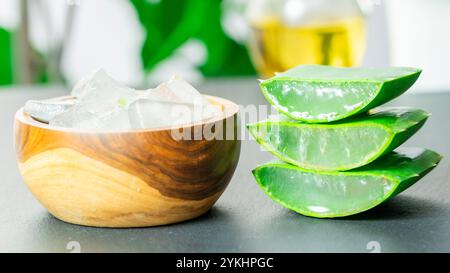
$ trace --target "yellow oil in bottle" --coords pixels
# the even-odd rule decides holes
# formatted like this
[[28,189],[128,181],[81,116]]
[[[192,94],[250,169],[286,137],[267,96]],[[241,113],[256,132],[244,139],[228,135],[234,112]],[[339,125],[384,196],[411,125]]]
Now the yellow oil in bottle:
[[284,25],[279,19],[273,18],[265,18],[257,22],[251,23],[252,31],[252,35],[249,45],[251,56],[256,67],[262,77],[269,77],[273,76],[274,72],[281,72],[301,64],[320,64],[347,67],[358,65],[363,57],[366,45],[366,31],[364,18],[361,16],[334,22],[330,24],[303,26],[292,26]]

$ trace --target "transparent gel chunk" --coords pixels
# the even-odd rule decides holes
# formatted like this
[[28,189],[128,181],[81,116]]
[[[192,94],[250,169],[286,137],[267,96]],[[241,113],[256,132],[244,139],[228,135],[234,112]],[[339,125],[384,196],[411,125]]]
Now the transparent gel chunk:
[[147,90],[145,97],[149,99],[160,101],[165,101],[175,103],[181,103],[197,105],[203,105],[208,103],[206,99],[192,86],[178,76],[174,76],[167,82],[161,84],[154,89]]
[[205,97],[196,89],[191,85],[179,77],[174,75],[168,82],[160,84],[157,88],[146,91],[145,98],[157,101],[163,101],[175,103],[187,104],[199,106],[203,107],[204,115],[211,117],[218,114],[219,112],[215,107],[211,105]]
[[71,95],[77,97],[82,105],[94,112],[101,112],[104,110],[109,111],[111,106],[117,107],[121,107],[125,109],[135,100],[139,97],[134,89],[122,85],[113,79],[102,70],[98,70],[94,74],[78,83],[74,88]]
[[119,84],[110,77],[102,70],[97,70],[94,74],[78,83],[72,91],[72,95],[78,98],[79,102],[77,105],[68,111],[57,116],[49,123],[56,126],[98,130],[121,130],[131,128],[128,117],[128,108],[131,103],[138,99],[138,95],[134,89]]
[[203,121],[219,114],[219,110],[215,107],[191,85],[178,77],[174,77],[169,81],[160,85],[156,88],[143,91],[137,91],[117,83],[102,70],[98,70],[87,78],[79,82],[72,91],[72,95],[78,99],[78,103],[67,111],[57,115],[50,121],[50,125],[93,130],[124,130],[134,128],[148,128],[176,126]]
[[198,91],[188,83],[180,78],[175,76],[169,81],[160,85],[154,89],[147,90],[141,94],[140,98],[130,105],[129,112],[130,123],[133,128],[150,128],[174,126],[199,122],[213,117],[218,115],[221,112],[215,107]]
[[130,125],[127,111],[119,108],[113,109],[100,113],[94,113],[87,110],[81,105],[77,105],[66,112],[62,114],[57,116],[52,120],[50,121],[50,125],[55,126],[90,130],[94,131],[99,130],[106,130],[110,131],[119,130],[125,130],[130,129]]
[[44,100],[41,101],[37,100],[30,100],[26,102],[24,108],[24,112],[28,114],[33,118],[41,122],[48,123],[56,116],[65,112],[76,104],[76,100],[64,100],[60,101]]
[[212,117],[211,112],[207,112],[204,107],[185,103],[176,103],[164,101],[159,101],[147,99],[139,99],[130,105],[129,110],[129,117],[132,128],[147,128],[170,127],[176,127],[182,125],[200,122],[204,120]]

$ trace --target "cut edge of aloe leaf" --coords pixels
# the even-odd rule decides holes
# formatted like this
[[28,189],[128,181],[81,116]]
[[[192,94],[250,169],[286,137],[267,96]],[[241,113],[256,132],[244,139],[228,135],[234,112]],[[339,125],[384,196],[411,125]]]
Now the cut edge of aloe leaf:
[[[401,95],[411,88],[420,76],[422,70],[418,68],[406,67],[399,67],[397,68],[413,69],[413,71],[400,77],[395,78],[388,81],[384,81],[367,79],[343,79],[339,80],[335,79],[331,80],[323,79],[295,79],[291,77],[282,77],[278,76],[265,80],[261,80],[259,84],[265,98],[277,111],[286,115],[293,119],[307,123],[326,123],[341,120],[369,110],[388,102]],[[303,118],[295,115],[273,99],[274,96],[269,92],[268,87],[272,82],[282,80],[296,82],[310,82],[333,83],[337,83],[341,84],[346,83],[372,83],[378,88],[370,96],[366,96],[365,100],[361,101],[361,104],[350,111],[333,118]],[[386,87],[398,91],[389,93],[382,92]],[[410,79],[403,84],[400,80],[404,78],[408,78]]]
[[[283,206],[300,214],[311,217],[320,218],[334,218],[351,216],[371,209],[389,200],[402,192],[417,182],[432,170],[439,162],[443,157],[432,150],[421,149],[421,154],[414,158],[409,158],[411,162],[405,163],[403,175],[402,170],[396,166],[392,171],[389,166],[385,169],[377,169],[377,163],[370,167],[349,172],[319,172],[311,170],[304,170],[295,166],[281,162],[270,162],[256,168],[252,171],[256,181],[263,191],[273,200]],[[361,177],[377,179],[384,190],[385,182],[390,187],[387,192],[362,206],[343,212],[313,211],[319,208],[326,208],[319,202],[314,203],[306,209],[300,206],[291,204],[286,197],[280,197],[275,190],[270,190],[266,183],[262,181],[260,171],[271,167],[292,170],[301,174],[315,175],[319,177],[330,176],[334,178],[338,178],[342,177],[347,180],[342,183],[346,183],[351,177]],[[289,188],[288,185],[282,185],[282,189],[290,193],[304,190],[293,184],[293,188]],[[348,196],[340,199],[353,203],[356,200],[348,200]],[[398,155],[403,155],[392,152],[391,159]],[[336,185],[337,181],[330,181],[328,185]],[[398,149],[402,151],[414,150],[410,148]],[[414,168],[421,170],[414,172]],[[324,189],[323,184],[320,189]],[[370,180],[365,179],[366,183]],[[404,158],[409,159],[406,155]],[[329,196],[324,197],[329,199]],[[383,163],[380,164],[382,168]],[[367,185],[362,183],[360,185]]]
[[[278,165],[281,167],[292,166],[295,170],[295,166],[290,165],[281,163],[275,164],[268,163],[258,167],[251,171],[256,181],[265,194],[277,203],[288,209],[305,216],[316,218],[337,218],[346,217],[364,212],[369,210],[381,204],[387,200],[380,198],[373,202],[362,208],[356,209],[352,211],[344,213],[321,213],[310,210],[307,210],[290,204],[286,202],[270,191],[268,189],[262,182],[257,174],[258,170],[261,168],[267,167],[271,165],[275,166]],[[392,196],[395,190],[395,186],[388,194]],[[320,206],[316,204],[315,207],[319,208]]]
[[[368,107],[372,101],[378,96],[382,89],[382,84],[377,82],[373,81],[374,83],[379,85],[377,90],[373,95],[369,96],[362,102],[360,107],[357,107],[343,115],[332,119],[330,118],[325,119],[325,118],[319,119],[321,118],[313,118],[309,119],[300,117],[292,113],[292,111],[287,110],[285,106],[283,106],[279,103],[274,100],[274,96],[270,94],[268,90],[266,85],[269,84],[268,80],[265,81],[260,83],[260,87],[262,91],[264,97],[278,112],[283,114],[291,118],[302,122],[309,123],[326,123],[340,120],[355,115],[359,113],[364,112],[364,109],[371,109]],[[289,81],[299,81],[295,80],[289,79]],[[313,82],[313,80],[310,81]]]
[[391,143],[393,142],[394,136],[392,136],[384,142],[383,141],[382,146],[377,152],[372,154],[360,161],[363,163],[343,165],[339,167],[328,168],[320,167],[316,165],[302,163],[286,155],[284,155],[271,145],[260,138],[252,128],[254,124],[247,125],[250,132],[257,142],[260,145],[266,150],[282,161],[286,162],[290,164],[294,165],[299,168],[307,170],[324,171],[329,171],[332,169],[338,171],[343,171],[352,169],[363,166],[372,162],[384,154],[383,150],[387,150]]
[[[390,108],[384,108],[383,111],[376,111],[376,115],[385,113],[389,114],[393,111],[401,110],[412,117],[405,122],[409,127],[402,126],[400,129],[395,126],[390,127],[377,120],[371,120],[369,115],[365,116],[356,117],[346,122],[340,121],[330,124],[319,124],[303,123],[293,120],[268,120],[247,124],[247,128],[255,140],[265,149],[281,160],[297,166],[304,169],[310,169],[320,171],[342,171],[354,169],[368,164],[374,161],[381,156],[386,154],[394,150],[406,141],[418,131],[424,124],[430,114],[420,109],[399,107],[392,107]],[[270,141],[264,140],[264,133],[261,129],[270,124],[274,124],[279,126],[280,130],[284,127],[296,127],[308,129],[313,128],[320,130],[359,127],[371,127],[383,131],[383,136],[380,135],[381,139],[372,143],[378,147],[369,147],[368,152],[364,157],[353,163],[343,163],[338,166],[321,166],[317,164],[302,162],[286,152],[281,151]],[[349,149],[354,149],[353,144],[352,147],[342,147],[342,150]],[[266,133],[271,140],[270,133]],[[326,154],[323,156],[331,156]]]

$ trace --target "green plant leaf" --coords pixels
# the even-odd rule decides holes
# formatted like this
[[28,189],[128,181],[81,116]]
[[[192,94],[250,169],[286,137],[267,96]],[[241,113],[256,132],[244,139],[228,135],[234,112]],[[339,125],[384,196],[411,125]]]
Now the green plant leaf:
[[260,186],[269,197],[287,208],[304,215],[321,218],[343,217],[359,213],[370,209],[386,201],[400,193],[418,181],[438,164],[442,157],[438,154],[432,151],[419,148],[403,148],[391,153],[364,167],[346,172],[320,172],[301,169],[295,166],[280,162],[267,163],[253,170],[253,175]]
[[197,39],[205,45],[208,57],[206,62],[199,67],[203,74],[207,76],[239,75],[246,74],[254,74],[254,70],[252,66],[246,50],[244,46],[238,44],[226,36],[221,26],[221,0],[188,0],[184,1],[166,0],[157,2],[153,2],[142,0],[130,0],[137,12],[140,21],[146,32],[146,38],[141,53],[143,66],[148,73],[158,64],[165,59],[171,56],[176,50],[190,39]]
[[294,68],[262,82],[261,86],[263,93],[269,102],[280,112],[287,115],[296,120],[312,123],[324,123],[342,119],[368,110],[392,100],[410,88],[418,78],[421,73],[421,69],[396,67],[378,68],[341,68],[317,65],[306,65]]
[[13,73],[14,69],[13,62],[13,52],[12,33],[0,27],[0,46],[1,44],[0,51],[0,85],[7,85],[12,84],[14,80]]
[[353,169],[365,165],[390,152],[402,144],[419,130],[428,118],[429,114],[422,110],[418,109],[402,107],[374,109],[365,114],[340,121],[327,124],[314,124],[302,123],[282,115],[263,121],[247,125],[250,132],[259,144],[279,158],[284,161],[305,169],[332,171],[340,171]]

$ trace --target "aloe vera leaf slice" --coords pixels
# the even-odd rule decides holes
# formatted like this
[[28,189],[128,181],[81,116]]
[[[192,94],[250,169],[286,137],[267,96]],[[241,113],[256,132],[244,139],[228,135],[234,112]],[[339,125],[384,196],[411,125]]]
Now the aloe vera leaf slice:
[[428,118],[429,114],[423,110],[404,107],[393,107],[389,108],[381,107],[371,110],[367,113],[341,121],[325,124],[314,124],[302,123],[285,116],[281,115],[259,122],[247,125],[249,131],[259,144],[283,161],[290,163],[302,168],[315,170],[336,171],[350,170],[370,163],[379,157],[392,151],[402,144],[419,130]]
[[280,112],[297,120],[312,123],[323,123],[342,119],[368,110],[381,105],[399,96],[411,87],[420,76],[421,70],[416,68],[400,67],[374,68],[341,68],[317,65],[303,65],[279,74],[272,78],[262,81],[260,85],[266,99]]
[[388,200],[411,186],[435,167],[441,159],[440,155],[433,151],[420,148],[402,148],[383,157],[369,165],[353,171],[343,172],[319,172],[301,169],[295,166],[280,162],[272,162],[261,166],[252,171],[257,182],[268,196],[285,207],[304,215],[313,217],[324,218],[344,217],[368,210]]

